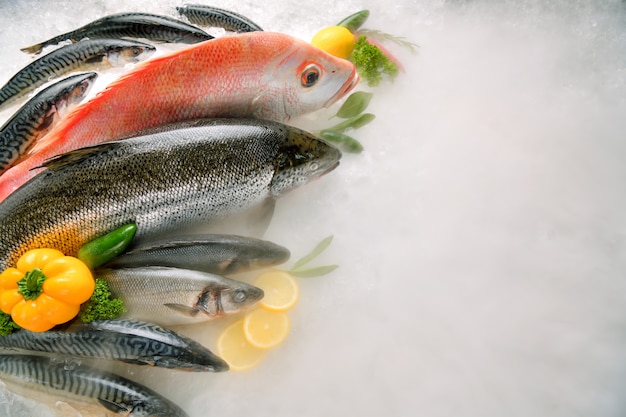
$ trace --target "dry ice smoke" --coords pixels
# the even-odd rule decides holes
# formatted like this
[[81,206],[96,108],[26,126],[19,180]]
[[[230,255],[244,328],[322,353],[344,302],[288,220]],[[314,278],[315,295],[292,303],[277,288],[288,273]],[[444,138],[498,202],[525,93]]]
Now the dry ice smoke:
[[[391,1],[277,1],[218,1],[211,4],[241,12],[268,30],[283,31],[308,40],[320,28],[364,7],[372,11],[367,26],[405,37],[421,45],[416,56],[394,47],[408,70],[394,83],[377,88],[370,109],[377,116],[375,123],[353,134],[366,146],[363,155],[345,155],[337,171],[281,200],[267,238],[289,247],[296,258],[325,236],[334,233],[335,241],[323,260],[341,264],[331,276],[302,281],[300,303],[292,313],[292,334],[253,371],[215,375],[194,375],[134,368],[130,377],[143,381],[181,405],[192,416],[292,416],[567,417],[574,416],[617,417],[626,414],[626,212],[626,2],[615,0]],[[1,6],[0,76],[6,80],[30,59],[17,49],[107,14],[126,10],[171,13],[177,1],[32,1],[5,2]],[[213,349],[215,336],[210,329],[194,328],[185,331]],[[28,406],[0,395],[0,411],[12,400],[12,417]],[[298,121],[304,125],[328,120],[320,115]]]

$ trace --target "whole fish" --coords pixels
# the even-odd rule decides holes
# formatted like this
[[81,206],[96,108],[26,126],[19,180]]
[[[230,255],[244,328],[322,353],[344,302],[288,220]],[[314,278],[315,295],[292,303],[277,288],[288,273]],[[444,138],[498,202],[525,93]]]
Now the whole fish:
[[179,20],[164,16],[145,13],[120,13],[107,16],[94,21],[75,30],[59,35],[40,43],[20,49],[26,53],[38,54],[47,46],[54,45],[67,40],[77,42],[83,39],[122,38],[141,38],[159,42],[187,43],[192,44],[214,38],[202,30]]
[[81,323],[72,324],[67,330],[52,330],[45,332],[33,332],[21,330],[0,338],[0,348],[11,348],[23,351],[42,352],[100,359],[110,359],[129,363],[192,371],[211,371],[216,372],[227,371],[229,368],[226,362],[198,343],[173,331],[151,323],[134,320],[101,320],[87,324]]
[[87,69],[101,69],[116,66],[121,66],[131,62],[138,62],[148,57],[155,51],[155,47],[147,44],[135,41],[108,39],[96,39],[94,40],[87,40],[62,47],[32,62],[12,77],[0,90],[0,107],[5,106],[11,103],[52,79],[73,71]]
[[63,155],[49,162],[46,169],[10,196],[0,204],[0,271],[12,265],[23,252],[38,247],[52,247],[74,256],[82,245],[130,222],[137,224],[136,241],[155,239],[164,234],[216,220],[261,204],[273,201],[289,191],[325,174],[338,166],[341,154],[337,149],[307,132],[275,122],[256,120],[226,119],[211,119],[182,122],[149,130],[136,137],[81,149]]
[[86,403],[98,404],[115,413],[130,417],[187,417],[186,413],[172,402],[149,388],[120,376],[95,368],[74,364],[69,365],[64,361],[42,356],[10,354],[1,354],[0,359],[0,379],[12,387],[29,389],[33,391],[56,396],[57,398]]
[[259,31],[264,31],[261,27],[246,17],[231,11],[206,5],[192,4],[186,4],[176,8],[179,13],[187,18],[191,23],[207,27],[216,27],[223,28],[228,31],[241,33]]
[[195,323],[209,320],[240,312],[253,305],[263,297],[263,291],[249,284],[213,274],[186,269],[165,267],[142,267],[140,268],[98,269],[97,273],[99,277],[106,280],[115,296],[124,300],[124,305],[127,311],[124,316],[136,320],[143,320],[166,326]]
[[188,47],[180,51],[145,62],[111,85],[93,99],[79,106],[29,151],[30,157],[13,167],[0,177],[0,201],[39,171],[30,169],[41,166],[46,159],[70,150],[102,142],[146,128],[183,120],[203,117],[252,117],[280,121],[328,106],[343,96],[355,86],[359,79],[353,64],[328,54],[303,41],[284,34],[265,32],[254,32],[219,38]]
[[202,271],[222,275],[228,275],[268,267],[285,262],[289,259],[290,253],[287,249],[268,241],[233,235],[209,234],[211,235],[192,235],[178,236],[156,240],[133,246],[131,250],[115,258],[105,266],[110,268],[153,266],[168,266]]
[[27,149],[40,138],[46,134],[58,121],[61,115],[77,104],[87,95],[97,76],[96,72],[89,72],[68,77],[46,88],[37,94],[18,110],[0,129],[0,175],[24,155]]

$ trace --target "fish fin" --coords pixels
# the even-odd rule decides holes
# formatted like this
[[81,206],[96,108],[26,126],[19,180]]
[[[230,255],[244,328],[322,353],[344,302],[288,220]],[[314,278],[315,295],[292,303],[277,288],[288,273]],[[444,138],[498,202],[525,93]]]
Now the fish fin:
[[27,47],[21,48],[20,51],[31,54],[40,54],[43,48],[43,44],[42,43],[38,43]]
[[252,212],[251,216],[247,220],[247,226],[253,236],[263,236],[266,232],[273,217],[274,211],[275,211],[276,199],[272,197],[268,197],[257,207]]
[[104,407],[108,410],[117,413],[128,412],[132,411],[133,407],[126,406],[123,404],[118,403],[102,398],[98,398],[98,402]]
[[45,115],[43,119],[43,121],[38,128],[39,132],[48,128],[53,124],[57,111],[56,106],[53,106]]
[[195,317],[199,312],[199,309],[183,305],[181,304],[170,303],[166,304],[163,304],[167,307],[178,313],[191,317]]
[[144,360],[134,359],[117,359],[118,361],[123,362],[128,364],[139,365],[145,365],[152,364],[149,362]]
[[106,56],[104,55],[97,55],[87,59],[85,62],[87,64],[96,64],[101,63],[105,60]]
[[51,158],[43,162],[41,166],[35,167],[32,169],[36,169],[44,167],[50,169],[56,169],[65,166],[79,163],[87,159],[93,155],[108,150],[114,149],[123,145],[118,142],[106,142],[99,144],[77,149]]

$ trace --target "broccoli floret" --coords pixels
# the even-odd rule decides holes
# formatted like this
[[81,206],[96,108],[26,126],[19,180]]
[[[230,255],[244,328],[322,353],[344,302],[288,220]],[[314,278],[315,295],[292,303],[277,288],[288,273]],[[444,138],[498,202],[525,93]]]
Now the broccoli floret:
[[398,73],[398,66],[387,57],[377,46],[370,44],[367,40],[366,36],[360,36],[357,40],[353,51],[350,57],[350,59],[355,65],[360,76],[367,81],[368,85],[372,87],[377,86],[382,79],[382,74],[386,74],[394,78]]
[[20,328],[12,319],[10,315],[0,311],[0,336],[6,336],[10,334],[14,331]]
[[103,279],[97,278],[95,281],[95,289],[89,301],[88,301],[81,307],[81,311],[79,315],[80,320],[87,323],[97,320],[109,320],[114,319],[126,312],[124,305],[122,300],[118,298],[112,299],[112,295],[108,283]]

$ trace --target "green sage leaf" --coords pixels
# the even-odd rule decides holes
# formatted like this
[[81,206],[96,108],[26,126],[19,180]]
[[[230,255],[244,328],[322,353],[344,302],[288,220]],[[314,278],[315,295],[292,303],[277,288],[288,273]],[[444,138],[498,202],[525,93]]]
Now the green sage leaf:
[[372,97],[373,93],[366,92],[360,91],[361,92],[356,92],[350,95],[338,111],[336,115],[337,117],[347,119],[352,118],[360,114],[367,108]]
[[325,250],[331,243],[333,239],[332,234],[321,241],[311,252],[300,259],[294,264],[290,272],[299,268],[306,264],[315,258]]
[[338,265],[326,265],[328,266],[312,267],[314,268],[292,270],[288,272],[294,276],[306,278],[311,277],[315,277],[325,275],[333,271],[338,268]]

